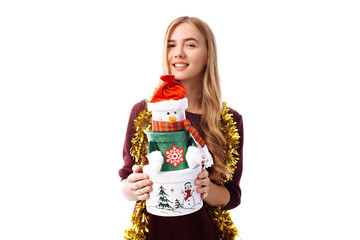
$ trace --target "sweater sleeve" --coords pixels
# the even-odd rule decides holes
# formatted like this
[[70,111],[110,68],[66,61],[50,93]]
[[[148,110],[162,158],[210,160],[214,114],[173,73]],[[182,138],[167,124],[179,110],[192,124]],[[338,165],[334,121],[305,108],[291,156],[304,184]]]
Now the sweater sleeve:
[[119,175],[122,179],[126,179],[133,171],[132,170],[132,166],[133,166],[135,162],[131,155],[130,156],[131,141],[133,137],[136,132],[134,125],[134,121],[139,114],[145,107],[146,102],[147,101],[143,100],[133,106],[132,110],[131,110],[126,133],[123,149],[123,164],[122,168],[118,171]]
[[230,194],[230,200],[225,209],[229,210],[234,208],[238,206],[241,202],[241,195],[240,180],[242,175],[243,165],[243,142],[244,138],[243,133],[243,122],[242,117],[239,113],[232,109],[231,108],[229,112],[233,114],[234,121],[237,123],[238,132],[240,136],[239,143],[240,141],[239,146],[237,150],[239,155],[239,159],[238,161],[236,170],[234,172],[232,180],[223,185],[228,189],[228,190]]

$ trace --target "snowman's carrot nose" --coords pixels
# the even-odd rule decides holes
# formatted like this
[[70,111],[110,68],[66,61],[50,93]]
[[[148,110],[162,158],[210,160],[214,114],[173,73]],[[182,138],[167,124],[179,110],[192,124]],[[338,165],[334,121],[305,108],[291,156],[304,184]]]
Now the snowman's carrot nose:
[[174,116],[169,116],[169,120],[171,123],[175,123],[176,121],[176,117]]

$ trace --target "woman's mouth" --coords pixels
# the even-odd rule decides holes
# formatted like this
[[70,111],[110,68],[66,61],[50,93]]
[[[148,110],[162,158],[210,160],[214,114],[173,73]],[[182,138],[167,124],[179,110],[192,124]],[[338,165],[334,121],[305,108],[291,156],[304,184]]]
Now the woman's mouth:
[[182,70],[188,67],[190,65],[186,63],[174,63],[173,65],[176,70]]

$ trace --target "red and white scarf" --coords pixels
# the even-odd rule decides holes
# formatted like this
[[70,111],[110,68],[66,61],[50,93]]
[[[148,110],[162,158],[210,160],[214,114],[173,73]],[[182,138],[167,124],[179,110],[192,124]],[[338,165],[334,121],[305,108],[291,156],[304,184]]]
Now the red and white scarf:
[[163,121],[157,121],[153,120],[152,123],[152,130],[154,131],[163,132],[167,132],[185,130],[189,132],[197,143],[203,148],[205,146],[205,142],[204,141],[200,136],[197,131],[192,125],[191,127],[190,121],[187,119],[184,120],[179,122],[172,123]]

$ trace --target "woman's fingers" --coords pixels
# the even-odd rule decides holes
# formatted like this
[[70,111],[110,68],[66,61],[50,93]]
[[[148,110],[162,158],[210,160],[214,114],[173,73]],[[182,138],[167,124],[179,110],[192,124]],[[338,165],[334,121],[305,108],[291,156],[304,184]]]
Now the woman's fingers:
[[152,184],[151,180],[147,179],[146,180],[142,180],[138,181],[135,182],[130,184],[130,189],[134,191],[136,191],[140,189],[146,188],[148,186]]
[[140,165],[133,165],[132,169],[133,171],[133,173],[129,175],[127,179],[128,179],[128,181],[132,183],[135,182],[140,181],[146,179],[148,179],[149,178],[147,174],[144,174],[142,170],[142,166]]
[[137,199],[142,200],[146,200],[150,197],[149,193],[146,193],[137,197],[139,198]]
[[139,200],[145,200],[149,198],[149,192],[152,190],[151,186],[147,186],[147,187],[140,189],[136,191],[136,195],[137,195]]
[[129,175],[128,178],[127,178],[130,183],[134,183],[140,181],[148,179],[148,175],[147,174],[139,173],[133,173]]
[[132,183],[130,183],[129,187],[132,192],[137,196],[139,200],[145,200],[149,198],[149,192],[152,191],[152,187],[150,186],[152,183],[152,181],[148,179],[144,180],[142,180]]
[[208,174],[209,175],[207,170],[205,169],[203,169],[202,172],[200,172],[196,181],[195,180],[195,185],[201,186],[204,185],[209,185],[210,183],[210,179],[208,178]]
[[208,177],[209,175],[207,170],[205,169],[204,168],[200,174],[199,172],[198,178],[195,182],[195,185],[200,186],[201,186],[196,189],[197,193],[200,193],[203,200],[204,199],[208,196],[208,195],[210,180]]
[[209,174],[208,171],[205,169],[203,169],[199,175],[198,178],[203,178],[201,179],[206,178],[210,175]]
[[133,173],[129,175],[127,179],[130,184],[129,185],[129,189],[137,196],[139,200],[145,200],[149,198],[149,192],[152,191],[152,186],[151,188],[152,181],[150,180],[148,175],[143,173],[142,170],[142,166],[136,165],[132,166]]
[[132,168],[133,172],[136,173],[142,173],[143,172],[142,168],[143,170],[143,166],[141,165],[133,165]]
[[205,179],[198,179],[195,181],[195,185],[202,186],[206,185],[204,186],[206,186],[210,184],[210,180],[207,178]]

